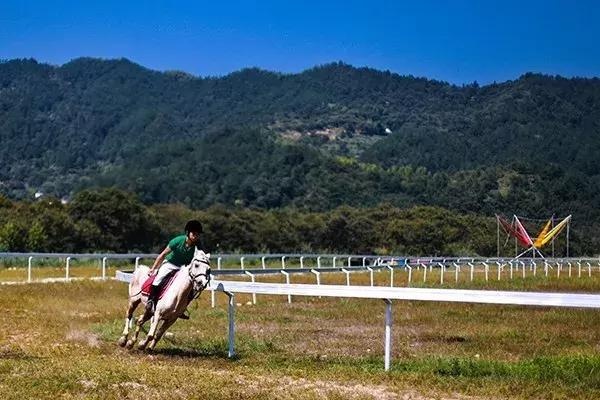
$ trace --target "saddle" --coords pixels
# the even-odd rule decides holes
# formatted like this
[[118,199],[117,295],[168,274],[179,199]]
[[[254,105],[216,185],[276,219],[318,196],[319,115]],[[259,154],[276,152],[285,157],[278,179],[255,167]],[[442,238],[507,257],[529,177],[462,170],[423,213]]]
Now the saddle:
[[[161,284],[159,290],[159,294],[158,299],[161,299],[172,283],[177,274],[181,271],[180,270],[172,271],[166,275]],[[152,285],[157,275],[155,274],[150,276],[146,279],[142,285],[141,292],[144,295],[148,296],[150,293]]]

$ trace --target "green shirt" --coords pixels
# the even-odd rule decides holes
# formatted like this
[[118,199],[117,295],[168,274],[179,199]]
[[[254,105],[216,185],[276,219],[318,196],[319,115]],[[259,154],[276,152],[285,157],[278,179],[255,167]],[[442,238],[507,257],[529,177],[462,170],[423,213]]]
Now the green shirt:
[[186,235],[181,235],[174,238],[169,242],[168,246],[172,251],[166,256],[166,260],[171,263],[178,266],[182,266],[187,265],[192,261],[194,254],[195,250],[195,246],[188,247],[185,242],[186,242]]

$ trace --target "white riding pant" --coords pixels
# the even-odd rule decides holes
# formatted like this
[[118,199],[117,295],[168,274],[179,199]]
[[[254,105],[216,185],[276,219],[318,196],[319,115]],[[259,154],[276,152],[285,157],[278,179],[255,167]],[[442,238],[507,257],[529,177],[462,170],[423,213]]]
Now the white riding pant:
[[167,261],[164,261],[159,268],[157,275],[152,284],[154,286],[159,286],[167,275],[172,271],[178,271],[181,267],[173,264]]

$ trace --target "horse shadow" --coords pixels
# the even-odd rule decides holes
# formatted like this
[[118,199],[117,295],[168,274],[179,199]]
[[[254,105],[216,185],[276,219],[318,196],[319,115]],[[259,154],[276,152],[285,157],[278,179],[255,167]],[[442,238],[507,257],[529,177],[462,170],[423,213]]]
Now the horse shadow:
[[237,354],[230,358],[226,349],[215,347],[200,349],[173,347],[169,347],[166,348],[153,349],[152,354],[171,357],[190,358],[215,358],[226,359],[234,361],[239,360],[239,356]]

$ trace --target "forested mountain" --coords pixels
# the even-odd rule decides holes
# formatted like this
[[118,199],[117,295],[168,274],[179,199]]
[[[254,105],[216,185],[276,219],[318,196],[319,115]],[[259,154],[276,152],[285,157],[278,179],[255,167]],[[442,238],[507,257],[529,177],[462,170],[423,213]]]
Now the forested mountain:
[[326,211],[338,206],[373,207],[383,202],[400,207],[427,205],[490,216],[495,212],[518,213],[534,216],[574,213],[574,221],[581,224],[584,237],[600,226],[600,168],[595,156],[600,153],[600,79],[575,79],[529,74],[502,84],[460,86],[337,63],[316,67],[298,74],[280,74],[250,68],[220,78],[199,78],[180,72],[154,72],[126,60],[104,60],[81,58],[61,66],[49,66],[29,59],[0,62],[0,192],[12,199],[32,199],[35,191],[69,199],[84,188],[115,186],[137,194],[145,204],[181,202],[192,208],[204,208],[216,204],[270,209],[291,206],[304,211]]

